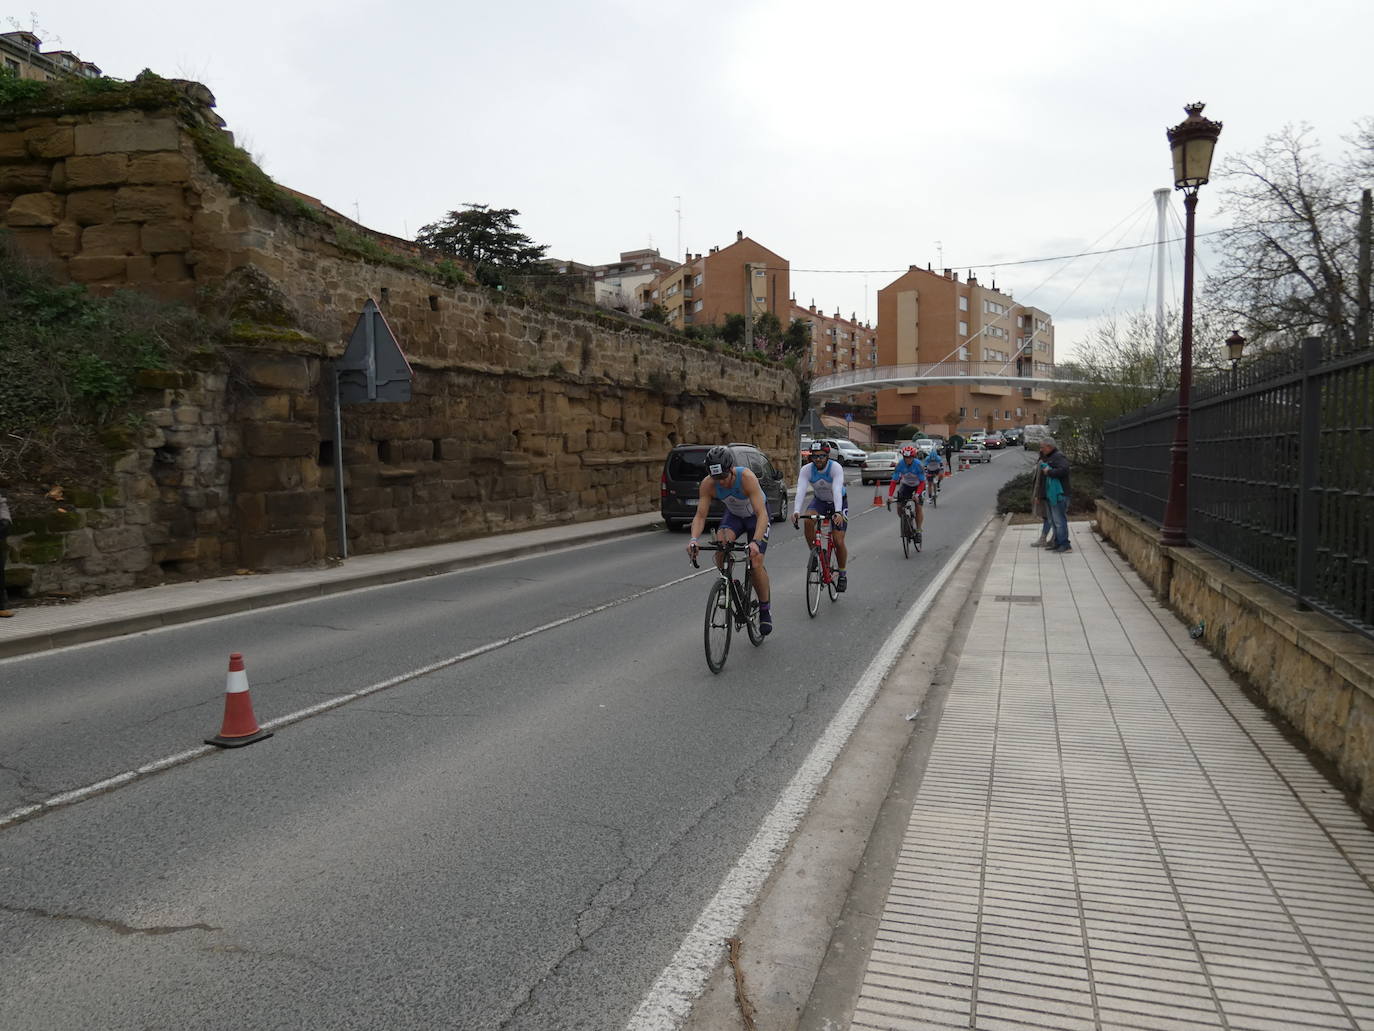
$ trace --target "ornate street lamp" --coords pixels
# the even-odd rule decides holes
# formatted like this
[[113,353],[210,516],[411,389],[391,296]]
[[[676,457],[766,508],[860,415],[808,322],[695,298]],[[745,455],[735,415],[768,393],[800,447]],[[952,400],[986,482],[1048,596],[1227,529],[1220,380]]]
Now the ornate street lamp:
[[1243,353],[1244,348],[1247,341],[1237,330],[1233,330],[1225,342],[1228,357],[1234,370]]
[[1172,446],[1168,496],[1160,542],[1166,546],[1187,546],[1189,416],[1192,367],[1193,278],[1196,210],[1198,189],[1209,181],[1212,156],[1223,124],[1202,118],[1203,102],[1185,105],[1186,120],[1167,131],[1173,158],[1175,189],[1184,191],[1185,221],[1185,245],[1179,395],[1174,442]]

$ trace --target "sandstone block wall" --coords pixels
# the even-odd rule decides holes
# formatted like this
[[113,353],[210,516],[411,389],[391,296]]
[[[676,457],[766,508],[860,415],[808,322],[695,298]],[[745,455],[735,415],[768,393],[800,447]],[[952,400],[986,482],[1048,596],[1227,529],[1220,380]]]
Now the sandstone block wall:
[[349,222],[281,214],[241,195],[204,158],[204,131],[221,131],[203,88],[186,85],[187,103],[173,109],[0,118],[0,221],[21,250],[62,278],[102,292],[135,288],[178,303],[232,303],[236,319],[217,365],[165,385],[150,380],[145,427],[112,457],[109,483],[10,538],[13,579],[31,594],[109,589],[243,568],[265,569],[316,561],[336,553],[330,370],[368,297],[377,301],[415,370],[412,401],[345,407],[343,448],[352,552],[392,549],[548,524],[655,510],[663,458],[674,443],[746,440],[763,447],[783,469],[794,467],[797,381],[778,367],[713,353],[671,334],[501,295],[415,265],[414,253]]
[[1205,623],[1204,642],[1231,667],[1240,672],[1315,750],[1333,763],[1366,812],[1374,812],[1374,642],[1319,613],[1298,611],[1286,595],[1197,549],[1160,548],[1157,530],[1109,502],[1098,500],[1098,525],[1105,537],[1117,545],[1137,569],[1154,570],[1146,579],[1165,586],[1161,597],[1187,624]]

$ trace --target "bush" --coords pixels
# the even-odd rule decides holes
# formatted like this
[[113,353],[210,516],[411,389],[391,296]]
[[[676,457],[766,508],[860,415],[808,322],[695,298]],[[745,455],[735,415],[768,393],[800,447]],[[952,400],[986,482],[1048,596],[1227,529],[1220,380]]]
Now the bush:
[[190,309],[162,304],[127,290],[97,298],[82,286],[56,283],[8,250],[0,233],[0,426],[8,446],[0,448],[0,479],[17,483],[55,480],[103,453],[99,432],[120,418],[134,394],[139,370],[169,368],[191,350],[210,346],[212,337],[206,321]]
[[[1092,515],[1096,509],[1095,501],[1102,496],[1102,469],[1088,466],[1071,469],[1071,489],[1069,515]],[[998,492],[996,511],[1000,514],[1011,513],[1032,514],[1031,486],[1034,473],[1028,472],[1016,476],[1006,482]]]

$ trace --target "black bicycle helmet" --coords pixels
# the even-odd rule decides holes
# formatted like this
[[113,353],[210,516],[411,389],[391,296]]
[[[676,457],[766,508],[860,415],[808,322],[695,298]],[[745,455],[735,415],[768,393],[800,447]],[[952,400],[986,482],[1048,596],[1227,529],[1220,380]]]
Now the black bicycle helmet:
[[728,447],[718,445],[710,448],[706,453],[705,462],[708,472],[713,476],[722,476],[727,474],[736,467],[733,454]]

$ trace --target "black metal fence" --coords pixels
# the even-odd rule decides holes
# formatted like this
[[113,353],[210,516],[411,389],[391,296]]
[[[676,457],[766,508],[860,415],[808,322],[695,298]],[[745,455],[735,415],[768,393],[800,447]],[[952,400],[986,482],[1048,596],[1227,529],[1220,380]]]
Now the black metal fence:
[[[1220,374],[1196,384],[1191,401],[1187,529],[1190,541],[1293,595],[1300,605],[1318,608],[1374,638],[1374,389],[1374,348],[1339,348],[1320,339],[1308,339],[1302,346],[1259,356],[1235,373]],[[1158,526],[1163,521],[1177,402],[1175,395],[1107,425],[1104,436],[1104,494],[1122,506]]]

